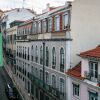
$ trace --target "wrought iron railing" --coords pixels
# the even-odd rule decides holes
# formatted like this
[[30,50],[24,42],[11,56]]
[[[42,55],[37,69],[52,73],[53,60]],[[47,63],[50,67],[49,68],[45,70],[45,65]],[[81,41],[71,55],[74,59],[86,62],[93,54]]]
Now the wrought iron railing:
[[52,86],[45,83],[45,87],[43,86],[44,82],[38,78],[33,75],[34,74],[29,73],[28,77],[32,82],[33,83],[38,86],[38,87],[42,89],[47,93],[48,93],[54,97],[58,98],[58,100],[62,100],[59,98],[63,96],[64,98],[64,93],[60,92],[59,89],[55,88],[52,87]]

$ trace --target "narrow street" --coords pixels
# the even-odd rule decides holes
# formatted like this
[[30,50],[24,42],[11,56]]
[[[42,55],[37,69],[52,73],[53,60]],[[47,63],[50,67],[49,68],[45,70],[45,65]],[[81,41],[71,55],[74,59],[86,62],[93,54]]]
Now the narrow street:
[[[7,84],[8,83],[12,84],[13,85],[12,81],[4,68],[0,68],[0,100],[8,100],[8,99],[5,93],[5,87]],[[19,100],[22,100],[20,97],[19,95]],[[18,94],[19,94],[19,93],[18,92]]]

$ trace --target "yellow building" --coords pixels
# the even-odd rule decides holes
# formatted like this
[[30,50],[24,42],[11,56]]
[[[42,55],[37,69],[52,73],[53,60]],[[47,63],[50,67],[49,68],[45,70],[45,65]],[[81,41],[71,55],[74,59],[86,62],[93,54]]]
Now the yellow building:
[[10,29],[9,27],[6,31],[6,55],[9,56],[5,58],[7,58],[7,61],[13,71],[14,71],[15,66],[15,62],[16,50],[16,39],[17,29],[17,25],[18,25],[24,21],[16,21],[18,20],[14,21],[11,23],[10,24]]

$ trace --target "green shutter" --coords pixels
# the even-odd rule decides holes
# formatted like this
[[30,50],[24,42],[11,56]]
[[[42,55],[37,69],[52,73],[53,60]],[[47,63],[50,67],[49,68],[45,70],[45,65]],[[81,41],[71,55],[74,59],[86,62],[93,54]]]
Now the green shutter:
[[2,46],[2,34],[0,32],[0,67],[4,66],[3,65],[3,52],[2,49],[3,51]]

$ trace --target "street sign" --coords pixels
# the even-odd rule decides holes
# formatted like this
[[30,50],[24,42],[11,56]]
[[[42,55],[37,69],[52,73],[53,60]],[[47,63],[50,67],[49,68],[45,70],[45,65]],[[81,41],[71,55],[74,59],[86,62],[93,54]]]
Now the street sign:
[[0,33],[0,67],[4,66],[3,65],[3,55],[2,42],[2,33]]

